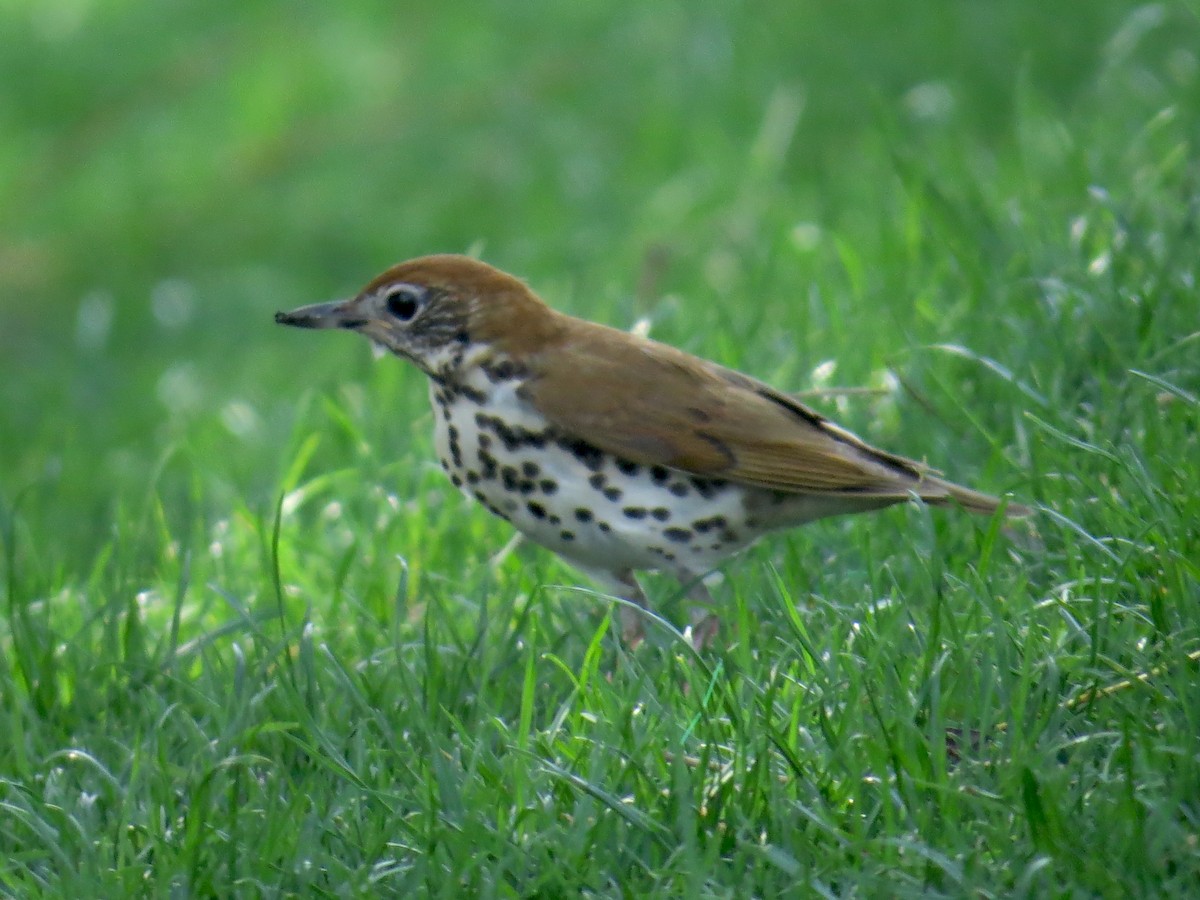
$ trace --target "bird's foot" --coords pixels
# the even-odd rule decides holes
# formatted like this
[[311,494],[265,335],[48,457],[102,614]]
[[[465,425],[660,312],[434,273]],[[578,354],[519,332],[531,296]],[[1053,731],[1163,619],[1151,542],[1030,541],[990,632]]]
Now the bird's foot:
[[696,618],[692,625],[687,628],[685,632],[695,650],[700,651],[707,649],[713,645],[720,628],[720,619],[715,613],[703,611],[703,615]]

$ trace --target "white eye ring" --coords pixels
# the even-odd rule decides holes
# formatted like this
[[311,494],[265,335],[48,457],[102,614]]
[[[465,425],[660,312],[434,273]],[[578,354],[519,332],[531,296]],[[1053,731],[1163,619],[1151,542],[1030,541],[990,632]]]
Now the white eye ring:
[[419,310],[420,305],[418,296],[415,290],[409,286],[399,286],[390,290],[385,299],[385,305],[387,309],[394,317],[403,322],[411,321],[416,315]]

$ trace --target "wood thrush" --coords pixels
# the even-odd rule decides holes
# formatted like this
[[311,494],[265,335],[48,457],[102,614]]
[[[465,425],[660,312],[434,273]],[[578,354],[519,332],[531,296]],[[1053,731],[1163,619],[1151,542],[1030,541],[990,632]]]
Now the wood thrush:
[[[990,515],[1000,500],[939,478],[921,464],[874,448],[791,397],[752,378],[652,340],[562,314],[548,307],[518,279],[474,259],[449,254],[413,259],[383,272],[352,299],[306,306],[275,316],[277,323],[306,328],[339,328],[355,331],[420,368],[429,378],[437,452],[451,482],[534,541],[558,554],[617,596],[646,609],[646,599],[634,577],[635,570],[663,570],[688,585],[691,598],[706,607],[712,604],[701,577],[767,532],[834,515],[873,510],[912,499]],[[625,603],[620,608],[625,639],[636,644],[642,637],[642,616]],[[718,621],[711,612],[694,620],[696,641],[710,639]],[[1004,510],[1011,516],[1028,514],[1028,509],[1011,503]]]

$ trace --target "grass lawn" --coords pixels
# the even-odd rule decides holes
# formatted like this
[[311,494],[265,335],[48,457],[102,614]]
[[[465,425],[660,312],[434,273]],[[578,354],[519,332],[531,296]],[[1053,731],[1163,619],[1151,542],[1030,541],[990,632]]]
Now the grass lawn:
[[[1187,2],[839,4],[444,4],[110,3],[16,0],[0,8],[0,896],[222,896],[1196,896],[1200,879],[1200,7]],[[620,648],[608,603],[566,566],[531,545],[505,549],[512,531],[453,490],[436,464],[423,376],[348,336],[303,334],[274,326],[272,312],[348,293],[395,260],[441,251],[471,252],[526,279],[557,308],[626,329],[644,320],[656,337],[795,391],[854,385],[878,391],[813,401],[869,440],[1040,510],[1019,526],[911,505],[775,536],[726,565],[714,587],[725,621],[721,646],[695,655],[664,622],[635,653]],[[646,588],[668,620],[685,614],[674,583],[650,576]]]

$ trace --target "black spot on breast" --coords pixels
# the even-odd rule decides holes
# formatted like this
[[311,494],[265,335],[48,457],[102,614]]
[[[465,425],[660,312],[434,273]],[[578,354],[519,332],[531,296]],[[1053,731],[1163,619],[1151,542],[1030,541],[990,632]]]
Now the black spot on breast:
[[670,476],[670,471],[662,465],[655,465],[650,468],[650,474],[653,482],[658,485],[662,485],[668,481]]
[[715,528],[717,529],[724,528],[726,524],[726,518],[720,515],[709,518],[697,520],[691,524],[695,530],[701,533],[705,533]]
[[481,450],[478,455],[481,466],[481,475],[483,479],[490,480],[496,477],[498,470],[498,465],[496,460],[492,455]]
[[606,484],[606,476],[601,473],[597,473],[590,476],[588,480],[590,486],[597,490],[602,490]]
[[548,519],[549,523],[552,525],[557,525],[561,524],[561,520],[559,516],[551,514]]
[[603,494],[609,501],[616,502],[622,497],[622,492],[620,489],[613,487],[608,487],[603,490]]
[[466,480],[468,484],[474,485],[479,483],[480,477],[478,473],[474,471],[468,471],[466,476]]
[[669,491],[676,497],[685,497],[689,493],[689,489],[686,483],[681,481],[673,482],[669,487]]
[[510,426],[499,417],[477,414],[476,420],[482,430],[490,431],[498,438],[507,450],[511,452],[525,446],[540,448],[545,445],[546,439],[544,433],[533,432],[521,426]]
[[497,383],[523,377],[528,371],[522,366],[509,359],[500,359],[493,361],[489,360],[482,363],[481,367],[490,382]]
[[519,492],[524,495],[528,495],[533,493],[536,491],[537,487],[535,482],[531,480],[522,480],[518,486]]
[[658,507],[650,511],[652,516],[656,521],[665,522],[670,519],[670,510],[665,507]]
[[720,489],[724,486],[724,482],[717,479],[690,478],[692,486],[702,498],[709,499],[716,495]]
[[672,542],[681,543],[685,543],[691,539],[692,533],[689,529],[674,527],[664,529],[663,536]]
[[533,517],[540,520],[546,518],[546,510],[540,503],[530,501],[526,505],[527,509]]
[[611,527],[608,523],[600,520],[597,524],[598,529],[603,533],[607,533],[611,532]]
[[624,515],[628,518],[636,520],[644,519],[647,515],[647,510],[642,507],[624,507],[622,511]]
[[493,417],[493,429],[497,436],[508,451],[513,451],[519,447],[521,443],[520,432],[524,429],[515,429],[510,427],[500,419]]
[[593,514],[591,510],[584,508],[577,508],[574,512],[575,517],[579,522],[584,523],[590,522],[593,518]]
[[604,452],[590,443],[580,439],[564,439],[559,441],[560,446],[569,452],[588,468],[595,472],[602,468],[605,456]]
[[486,434],[480,434],[477,443],[480,450],[485,450],[490,448],[491,444],[491,438]]
[[540,472],[539,466],[533,462],[527,461],[522,464],[522,472],[526,478],[536,478]]
[[547,495],[552,495],[556,493],[558,489],[558,483],[551,479],[543,479],[539,482],[539,486],[543,493]]
[[461,488],[463,482],[461,478],[457,474],[453,474],[451,477],[452,484],[457,488]]
[[513,491],[517,490],[518,486],[518,479],[516,469],[510,466],[505,466],[501,471],[501,480],[506,490]]
[[560,532],[560,538],[564,541],[573,541],[575,538],[575,534],[568,530],[564,530]]
[[631,477],[636,476],[640,470],[640,466],[636,463],[622,459],[616,459],[616,465],[617,469],[624,474]]

